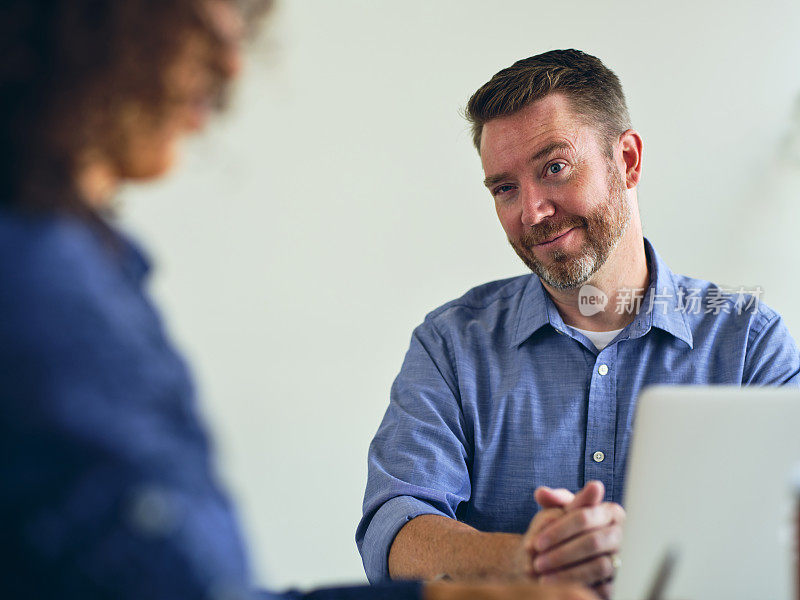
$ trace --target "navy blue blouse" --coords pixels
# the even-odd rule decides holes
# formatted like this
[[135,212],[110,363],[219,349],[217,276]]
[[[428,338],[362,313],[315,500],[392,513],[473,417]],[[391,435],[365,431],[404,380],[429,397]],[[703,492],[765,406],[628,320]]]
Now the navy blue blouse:
[[109,228],[107,233],[73,216],[30,216],[5,208],[0,210],[0,485],[3,555],[0,588],[3,597],[25,598],[206,599],[212,600],[269,597],[336,599],[418,598],[421,586],[413,583],[274,594],[252,592],[246,554],[231,506],[211,468],[209,443],[197,413],[190,373],[166,336],[158,315],[143,288],[149,267],[146,258],[134,244]]

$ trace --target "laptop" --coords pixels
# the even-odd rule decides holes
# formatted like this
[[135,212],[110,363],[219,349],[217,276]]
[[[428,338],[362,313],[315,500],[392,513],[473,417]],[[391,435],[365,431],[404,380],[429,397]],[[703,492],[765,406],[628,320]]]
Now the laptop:
[[793,560],[795,523],[794,486],[800,464],[800,390],[776,387],[740,387],[661,386],[645,389],[638,402],[624,497],[627,516],[613,600],[645,600],[659,577],[667,580],[662,598],[666,600],[787,600],[795,597],[793,575],[798,571]]

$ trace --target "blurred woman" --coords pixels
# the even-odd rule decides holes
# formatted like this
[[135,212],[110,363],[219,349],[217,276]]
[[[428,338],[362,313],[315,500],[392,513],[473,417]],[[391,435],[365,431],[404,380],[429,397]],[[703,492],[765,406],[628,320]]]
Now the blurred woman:
[[[163,331],[158,314],[144,290],[149,265],[144,251],[115,228],[109,218],[110,203],[120,183],[157,178],[171,169],[182,137],[201,128],[213,109],[223,106],[228,83],[239,71],[239,48],[251,6],[227,0],[4,0],[0,5],[0,372],[0,478],[4,555],[0,591],[8,598],[184,598],[235,599],[252,597],[246,555],[231,507],[211,468],[207,437],[197,415],[191,376]],[[538,588],[530,584],[468,586],[407,583],[313,591],[316,597],[457,598],[587,598],[588,591]]]

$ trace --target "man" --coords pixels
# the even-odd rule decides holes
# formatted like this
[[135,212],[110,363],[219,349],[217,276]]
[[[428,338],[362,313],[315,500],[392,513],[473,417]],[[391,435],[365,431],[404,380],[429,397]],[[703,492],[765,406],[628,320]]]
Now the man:
[[0,571],[3,598],[222,600],[237,598],[340,600],[590,600],[595,596],[582,589],[538,586],[528,581],[513,584],[395,583],[285,593],[255,592],[241,535],[232,507],[218,482],[205,429],[197,413],[191,376],[169,339],[146,290],[148,260],[106,217],[116,189],[126,183],[161,177],[171,169],[182,138],[201,127],[238,69],[243,29],[241,3],[230,0],[8,0],[0,6],[0,22],[5,26],[0,66],[0,147],[6,154],[0,164],[0,380],[3,408],[0,418],[0,525],[6,550]]
[[578,580],[609,595],[622,533],[622,494],[635,400],[644,386],[655,384],[799,384],[800,356],[780,317],[751,294],[730,294],[707,282],[673,274],[643,235],[636,194],[642,171],[643,138],[632,128],[619,79],[596,58],[575,50],[559,50],[524,59],[498,73],[470,98],[466,112],[499,220],[513,248],[533,274],[485,284],[430,313],[415,331],[383,421],[371,445],[363,518],[355,536],[370,580],[417,577],[531,576],[543,581]]

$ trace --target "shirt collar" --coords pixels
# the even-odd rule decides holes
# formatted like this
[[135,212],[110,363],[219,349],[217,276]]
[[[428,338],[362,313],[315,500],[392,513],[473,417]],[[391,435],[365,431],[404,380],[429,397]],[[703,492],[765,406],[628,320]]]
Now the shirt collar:
[[141,246],[133,239],[124,234],[119,233],[122,242],[121,259],[121,264],[123,269],[130,278],[138,285],[142,286],[151,269],[151,262],[147,254]]
[[[689,347],[693,348],[693,337],[687,321],[681,293],[676,285],[674,275],[655,250],[650,242],[645,237],[644,244],[651,276],[651,282],[638,313],[642,316],[643,323],[667,332],[686,343]],[[651,327],[645,327],[641,334],[646,332]]]
[[[650,275],[650,283],[642,301],[637,318],[629,325],[630,337],[641,337],[654,326],[685,342],[691,349],[693,342],[692,334],[686,322],[685,312],[681,306],[681,297],[677,293],[674,275],[656,252],[649,240],[644,237],[644,247]],[[518,346],[547,324],[562,333],[567,333],[567,327],[546,290],[537,276],[532,274],[524,290],[518,307],[516,325],[511,341],[511,346]]]
[[149,256],[140,244],[133,237],[113,226],[108,220],[102,219],[102,226],[93,226],[93,233],[99,243],[105,246],[104,250],[110,251],[115,261],[126,277],[139,287],[143,285],[151,269],[151,262]]
[[518,308],[516,327],[511,342],[512,347],[520,345],[537,331],[547,324],[549,324],[558,329],[558,325],[565,326],[551,298],[544,288],[538,276],[531,274],[523,291]]

